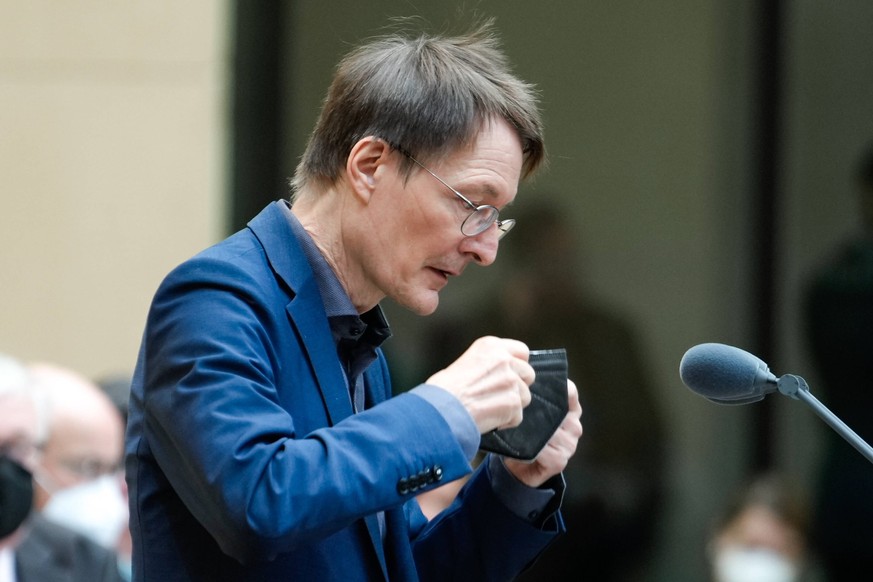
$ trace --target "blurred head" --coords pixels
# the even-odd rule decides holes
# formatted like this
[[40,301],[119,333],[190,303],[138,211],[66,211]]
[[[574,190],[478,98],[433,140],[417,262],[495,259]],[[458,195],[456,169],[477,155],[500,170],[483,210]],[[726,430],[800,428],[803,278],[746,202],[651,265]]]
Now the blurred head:
[[31,365],[31,376],[46,395],[49,415],[49,431],[40,463],[34,474],[36,482],[36,505],[45,516],[84,534],[108,547],[113,547],[127,520],[127,505],[123,495],[123,479],[121,468],[123,441],[123,422],[120,412],[107,395],[94,383],[74,371],[49,364]]
[[806,505],[795,490],[783,479],[774,475],[765,475],[755,479],[731,501],[716,521],[709,548],[715,582],[789,582],[797,580],[803,568],[806,554],[806,537],[809,519]]
[[[523,157],[522,178],[531,175],[543,161],[545,154],[540,115],[533,87],[514,76],[488,21],[468,34],[456,37],[392,34],[374,40],[351,52],[339,63],[316,125],[292,182],[294,196],[305,196],[306,192],[323,190],[336,182],[342,174],[354,145],[366,136],[379,137],[425,162],[469,146],[484,124],[493,118],[504,120],[519,136]],[[411,173],[414,163],[406,158],[399,160],[407,176]]]
[[16,543],[19,536],[15,534],[30,512],[33,502],[33,492],[31,474],[39,460],[39,450],[45,437],[45,424],[39,399],[32,389],[29,375],[26,368],[13,358],[0,354],[0,548]]

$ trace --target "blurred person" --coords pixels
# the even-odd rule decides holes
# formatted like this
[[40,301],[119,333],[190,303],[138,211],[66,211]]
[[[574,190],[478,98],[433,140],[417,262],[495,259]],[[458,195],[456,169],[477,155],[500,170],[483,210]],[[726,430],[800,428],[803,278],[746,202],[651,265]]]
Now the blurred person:
[[[570,375],[576,382],[585,414],[585,438],[564,472],[569,483],[564,496],[563,514],[569,531],[549,549],[549,559],[538,562],[518,580],[575,580],[586,577],[602,582],[641,579],[645,574],[660,519],[665,480],[666,444],[664,422],[640,342],[631,324],[588,290],[580,270],[579,241],[568,215],[554,202],[538,201],[520,211],[519,227],[513,231],[513,241],[502,258],[503,273],[494,292],[484,294],[484,301],[468,302],[465,310],[432,327],[425,344],[430,366],[442,366],[456,348],[483,334],[517,338],[533,348],[566,348]],[[433,512],[451,496],[451,485],[437,494],[428,494],[424,502]]]
[[123,418],[112,402],[94,382],[73,370],[46,363],[36,363],[29,366],[32,378],[45,393],[48,407],[48,437],[34,475],[37,486],[35,492],[36,507],[45,518],[79,532],[108,549],[114,549],[128,522],[127,504],[123,494],[123,476],[120,470],[123,448]]
[[810,561],[808,548],[809,510],[807,502],[799,490],[783,477],[775,473],[760,474],[734,494],[713,522],[707,552],[710,562],[713,582],[797,582],[808,579]]
[[[868,386],[873,373],[873,230],[873,143],[858,158],[855,175],[862,229],[858,235],[842,244],[810,278],[804,291],[804,307],[805,336],[813,364],[821,383],[822,402],[838,417],[868,443],[873,443],[873,393]],[[873,572],[873,466],[835,431],[827,431],[822,462],[819,471],[814,518],[814,544],[830,579],[834,582],[857,579],[856,572]]]
[[44,395],[24,365],[8,356],[0,355],[0,579],[4,582],[121,582],[114,554],[95,543],[85,536],[45,519],[37,512],[31,512],[34,503],[34,489],[32,476],[38,469],[43,445],[48,431],[47,414]]
[[534,90],[513,75],[488,22],[459,37],[395,33],[371,40],[348,54],[340,63],[293,181],[291,200],[272,203],[239,232],[177,267],[161,284],[151,304],[132,388],[126,454],[134,553],[134,580],[508,580],[536,559],[564,529],[559,507],[565,486],[561,473],[583,433],[575,384],[568,380],[569,412],[543,451],[530,464],[492,455],[481,463],[451,507],[428,521],[414,496],[468,474],[483,432],[520,424],[534,377],[527,345],[514,339],[487,337],[476,340],[459,358],[415,388],[393,397],[381,343],[391,335],[379,304],[386,297],[423,316],[437,308],[440,290],[471,263],[490,265],[496,258],[498,241],[514,224],[497,214],[515,198],[519,181],[533,173],[543,159],[542,127]]

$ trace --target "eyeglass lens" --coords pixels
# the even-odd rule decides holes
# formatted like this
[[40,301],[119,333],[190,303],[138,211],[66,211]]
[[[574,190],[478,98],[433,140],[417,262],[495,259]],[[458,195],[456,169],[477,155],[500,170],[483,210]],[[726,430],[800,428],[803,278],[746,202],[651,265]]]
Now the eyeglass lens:
[[493,224],[497,218],[498,212],[496,208],[488,206],[480,206],[471,213],[465,220],[462,225],[461,232],[467,236],[475,236],[483,232]]

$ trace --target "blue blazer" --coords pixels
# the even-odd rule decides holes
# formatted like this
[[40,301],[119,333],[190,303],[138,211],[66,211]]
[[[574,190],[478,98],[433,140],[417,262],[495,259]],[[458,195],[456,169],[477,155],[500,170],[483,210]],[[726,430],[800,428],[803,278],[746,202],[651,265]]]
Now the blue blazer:
[[509,580],[535,558],[564,527],[557,513],[540,528],[518,518],[495,497],[483,463],[452,507],[428,524],[413,496],[469,473],[472,468],[438,410],[414,394],[393,396],[383,353],[364,375],[368,409],[354,414],[314,274],[291,230],[286,201],[270,204],[246,228],[175,268],[160,285],[150,308],[132,388],[126,446],[126,465],[131,507],[134,581],[402,580]]

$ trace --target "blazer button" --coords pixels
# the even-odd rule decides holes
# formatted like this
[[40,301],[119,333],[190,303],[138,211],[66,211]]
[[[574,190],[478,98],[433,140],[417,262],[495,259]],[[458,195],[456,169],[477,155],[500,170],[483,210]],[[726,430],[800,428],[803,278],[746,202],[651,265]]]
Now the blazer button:
[[397,490],[400,495],[406,495],[409,491],[409,484],[408,479],[404,477],[399,480],[397,484]]
[[443,476],[443,470],[441,466],[437,465],[433,468],[434,481],[438,482],[442,480]]

